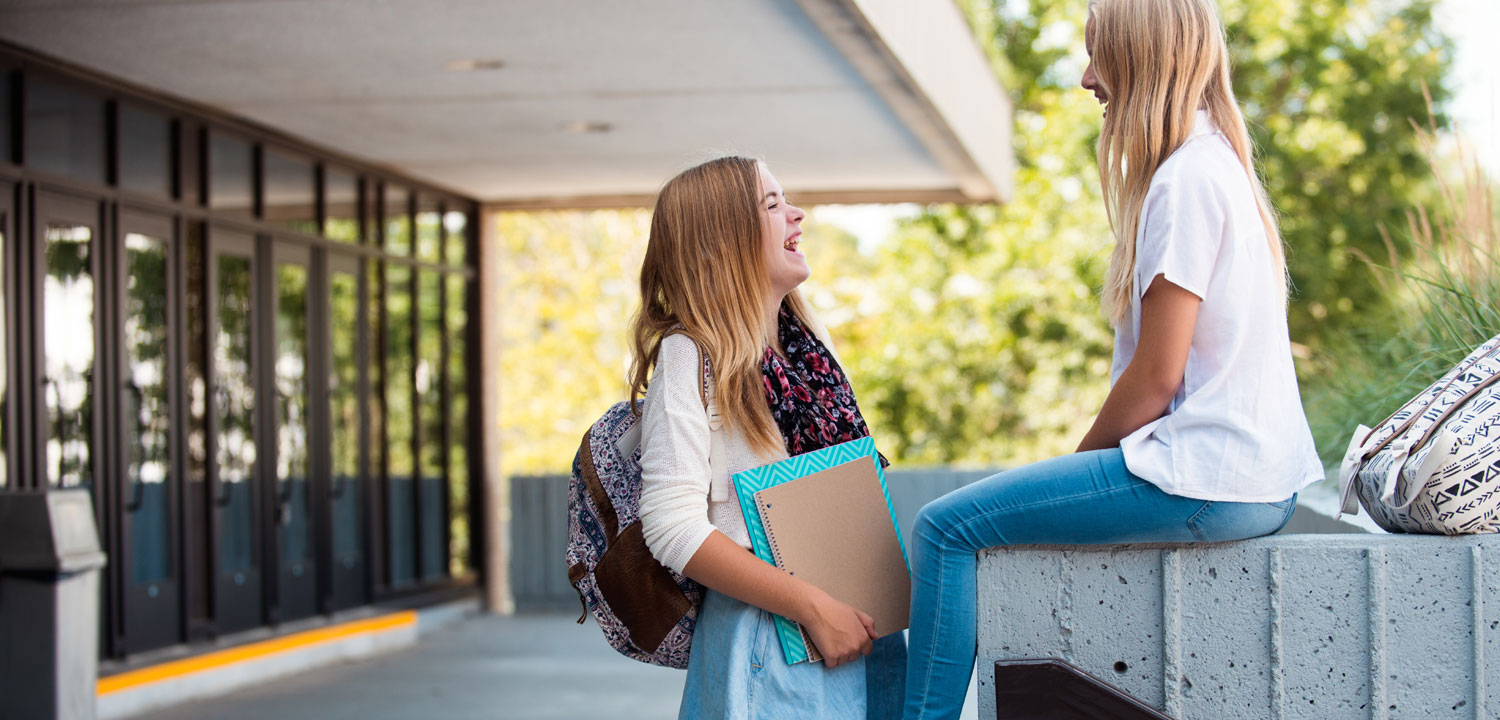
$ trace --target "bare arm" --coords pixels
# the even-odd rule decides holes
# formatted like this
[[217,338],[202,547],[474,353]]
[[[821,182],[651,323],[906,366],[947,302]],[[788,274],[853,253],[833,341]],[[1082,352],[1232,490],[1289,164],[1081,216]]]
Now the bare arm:
[[873,619],[863,612],[831,597],[825,592],[758,558],[716,529],[701,545],[685,567],[684,574],[712,589],[751,605],[792,619],[806,628],[824,658],[825,666],[831,668],[870,653],[875,635]]
[[1078,447],[1079,452],[1117,447],[1123,438],[1164,414],[1182,382],[1201,298],[1157,274],[1142,299],[1140,336],[1135,355],[1112,388],[1098,416]]

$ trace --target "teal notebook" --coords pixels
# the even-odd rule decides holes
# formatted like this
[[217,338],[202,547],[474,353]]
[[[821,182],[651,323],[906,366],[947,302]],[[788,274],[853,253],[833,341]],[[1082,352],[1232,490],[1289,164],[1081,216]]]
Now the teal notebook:
[[[873,439],[865,437],[731,475],[755,555],[765,561],[800,576],[837,598],[856,605],[877,619],[876,629],[883,635],[906,627],[909,592],[909,564]],[[797,623],[779,615],[773,617],[785,658],[789,664],[821,659]],[[866,544],[882,544],[882,559],[863,567],[864,575],[843,573],[837,545],[847,535],[861,545],[844,551],[864,564]],[[805,505],[792,508],[783,503],[772,509],[771,497],[796,498]],[[861,594],[872,586],[880,586],[866,602],[857,602],[845,593]],[[788,488],[783,485],[824,472],[824,476]],[[881,513],[882,505],[890,526],[869,519]],[[863,488],[859,498],[849,497],[850,488]],[[877,498],[871,476],[879,483]],[[828,512],[825,524],[818,513]],[[797,557],[782,557],[788,551]],[[772,514],[778,521],[767,521]]]

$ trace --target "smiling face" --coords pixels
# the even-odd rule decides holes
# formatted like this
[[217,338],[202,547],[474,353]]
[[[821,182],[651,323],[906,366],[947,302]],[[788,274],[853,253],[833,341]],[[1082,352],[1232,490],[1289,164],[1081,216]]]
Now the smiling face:
[[763,165],[759,171],[759,193],[763,248],[771,290],[777,303],[810,276],[810,268],[804,255],[798,248],[802,235],[800,225],[806,214],[802,210],[788,202],[780,185]]
[[1090,61],[1082,76],[1081,83],[1082,87],[1092,92],[1101,105],[1107,104],[1109,100],[1109,92],[1100,81],[1095,69],[1095,61],[1093,57],[1093,49],[1095,45],[1095,21],[1091,13],[1086,23],[1085,34],[1085,42],[1090,54]]

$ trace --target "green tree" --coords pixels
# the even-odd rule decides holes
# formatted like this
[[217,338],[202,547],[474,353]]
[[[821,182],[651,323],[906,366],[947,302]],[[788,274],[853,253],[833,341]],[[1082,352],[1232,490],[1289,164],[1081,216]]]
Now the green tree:
[[649,210],[588,212],[500,213],[495,221],[500,253],[504,254],[502,338],[503,396],[501,414],[504,471],[509,475],[566,472],[584,432],[611,404],[627,398],[628,321],[639,305],[638,276],[648,234]]

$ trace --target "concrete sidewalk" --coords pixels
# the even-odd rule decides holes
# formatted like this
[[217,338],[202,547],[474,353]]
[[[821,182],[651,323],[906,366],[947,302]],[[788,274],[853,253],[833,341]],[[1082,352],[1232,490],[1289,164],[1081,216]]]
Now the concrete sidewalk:
[[551,718],[605,717],[625,720],[675,718],[685,677],[684,672],[637,663],[613,652],[595,625],[575,625],[576,617],[553,613],[471,617],[423,636],[415,647],[363,662],[328,667],[253,689],[147,713],[154,720],[323,720],[392,720],[409,718],[541,720]]
[[[501,616],[473,616],[423,635],[415,647],[366,661],[327,667],[213,699],[154,711],[138,717],[156,720],[393,720],[410,718],[534,720],[593,717],[615,720],[662,720],[676,717],[686,673],[647,665],[622,657],[610,649],[594,624],[576,625],[576,616],[553,612]],[[976,717],[973,686],[963,716]]]

